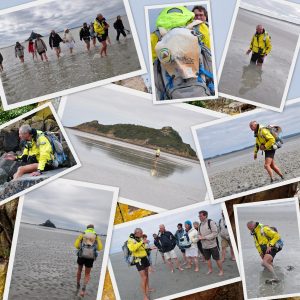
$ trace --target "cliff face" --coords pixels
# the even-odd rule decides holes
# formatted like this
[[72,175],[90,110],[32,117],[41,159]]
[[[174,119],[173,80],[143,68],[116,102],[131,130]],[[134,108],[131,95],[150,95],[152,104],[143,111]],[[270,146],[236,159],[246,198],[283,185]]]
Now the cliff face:
[[159,148],[163,151],[188,158],[197,159],[196,152],[192,149],[190,145],[183,142],[178,132],[171,127],[164,127],[160,129],[156,129],[132,124],[126,124],[104,125],[101,124],[97,121],[90,121],[92,122],[87,122],[74,127],[74,129],[98,135],[104,136],[109,138],[116,139],[142,146],[154,149]]

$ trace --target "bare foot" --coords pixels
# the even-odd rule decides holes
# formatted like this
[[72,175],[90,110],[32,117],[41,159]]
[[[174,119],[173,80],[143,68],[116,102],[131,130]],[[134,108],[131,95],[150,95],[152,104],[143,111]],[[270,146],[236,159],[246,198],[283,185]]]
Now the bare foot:
[[151,292],[155,292],[155,289],[153,288],[148,288],[148,292],[150,293]]
[[199,269],[197,268],[193,271],[198,272],[199,272]]
[[150,299],[146,296],[144,296],[144,300],[148,300]]
[[191,265],[187,265],[185,268],[187,269],[191,269],[192,266]]
[[219,276],[223,276],[224,274],[223,270],[218,273]]
[[174,273],[174,269],[173,270],[172,268],[171,273]]
[[179,268],[178,267],[179,271],[184,271],[184,269],[180,267]]
[[205,274],[210,275],[212,272],[212,270],[210,270]]
[[237,261],[236,260],[234,257],[230,259],[233,261]]

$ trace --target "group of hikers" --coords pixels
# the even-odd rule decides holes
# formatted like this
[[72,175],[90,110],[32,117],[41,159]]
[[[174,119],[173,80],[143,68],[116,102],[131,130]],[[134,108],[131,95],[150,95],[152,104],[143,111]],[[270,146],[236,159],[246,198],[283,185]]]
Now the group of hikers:
[[[194,268],[194,272],[199,272],[199,258],[206,262],[208,270],[207,275],[211,274],[213,270],[211,258],[215,260],[219,270],[218,276],[223,276],[224,272],[223,267],[223,263],[226,257],[226,251],[229,246],[232,261],[236,260],[234,254],[226,222],[223,212],[218,224],[212,220],[208,218],[208,212],[204,210],[199,212],[199,221],[192,222],[188,220],[177,225],[177,230],[174,234],[166,229],[164,224],[160,225],[158,233],[153,234],[154,245],[151,245],[146,234],[144,234],[142,228],[136,228],[134,232],[130,235],[128,239],[123,246],[124,255],[126,260],[129,265],[135,265],[141,277],[141,286],[143,294],[145,300],[149,299],[149,293],[154,290],[149,287],[149,273],[154,272],[157,259],[157,253],[159,252],[163,261],[167,266],[171,273],[174,273],[176,268],[181,273],[184,269],[190,269]],[[182,256],[179,260],[175,248],[177,247]],[[152,252],[157,249],[154,263]],[[219,246],[219,235],[221,238],[221,256]]]
[[[79,35],[80,40],[84,42],[88,51],[90,51],[92,42],[93,46],[96,47],[96,39],[102,44],[100,51],[100,57],[107,56],[107,45],[111,43],[109,35],[109,28],[110,26],[102,14],[98,14],[94,21],[89,24],[85,22],[80,30]],[[61,48],[60,44],[64,43],[72,54],[75,47],[75,40],[70,29],[64,29],[64,34],[62,38],[55,30],[51,31],[49,38],[49,47],[54,50],[57,57],[59,59],[61,55]],[[39,54],[41,61],[48,61],[48,57],[47,54],[48,48],[41,35],[32,33],[33,35],[28,41],[28,53],[32,55],[33,60],[38,58]],[[121,34],[126,38],[127,34],[131,32],[125,28],[121,16],[117,16],[117,18],[113,25],[117,33],[116,39],[119,43]],[[20,59],[21,63],[25,63],[25,47],[19,42],[17,41],[14,49],[15,53],[15,57]],[[3,57],[0,52],[0,71],[3,71]]]
[[[77,273],[77,293],[80,289],[80,297],[84,297],[86,290],[87,285],[90,280],[90,274],[93,267],[94,262],[98,256],[98,252],[102,250],[103,246],[101,240],[99,236],[95,230],[93,224],[89,224],[87,228],[83,233],[79,235],[75,241],[74,246],[77,250],[77,262],[78,266]],[[82,286],[81,288],[81,276],[83,269],[85,266],[84,274],[85,274]]]

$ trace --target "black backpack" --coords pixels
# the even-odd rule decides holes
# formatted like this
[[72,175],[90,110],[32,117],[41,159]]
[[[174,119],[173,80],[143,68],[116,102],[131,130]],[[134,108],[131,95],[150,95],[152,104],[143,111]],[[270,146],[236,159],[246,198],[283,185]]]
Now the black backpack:
[[[209,219],[208,220],[208,227],[212,233],[211,225],[211,221],[213,220]],[[216,241],[218,249],[220,250],[220,247],[218,237],[216,237]],[[200,232],[201,222],[199,225],[199,234]]]

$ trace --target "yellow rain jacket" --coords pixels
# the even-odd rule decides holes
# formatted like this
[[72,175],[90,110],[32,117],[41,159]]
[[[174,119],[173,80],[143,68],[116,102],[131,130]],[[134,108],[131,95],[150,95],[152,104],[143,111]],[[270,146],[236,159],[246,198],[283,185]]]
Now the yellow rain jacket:
[[81,233],[77,238],[74,243],[74,247],[79,250],[81,246],[81,243],[83,239],[84,233],[94,233],[96,236],[97,251],[101,251],[103,248],[103,246],[100,238],[97,234],[95,230],[91,228],[90,228],[86,230],[85,231],[82,235]]
[[147,257],[147,253],[143,241],[141,241],[139,242],[134,239],[130,237],[129,238],[127,244],[128,249],[132,252],[133,257],[135,258],[134,262],[138,262],[140,258]]
[[42,131],[37,130],[37,135],[36,142],[34,138],[29,142],[30,146],[27,145],[24,149],[22,155],[17,157],[19,158],[17,159],[21,159],[26,156],[31,157],[29,156],[35,157],[38,162],[38,170],[43,171],[44,171],[46,164],[53,160],[54,158],[53,150],[51,145],[48,139],[43,133]]
[[260,125],[257,133],[255,149],[254,148],[254,153],[256,153],[258,152],[261,145],[264,145],[266,149],[267,150],[271,150],[276,141],[274,136],[271,134],[270,130]]
[[96,34],[100,36],[105,34],[105,27],[104,20],[102,21],[98,21],[100,20],[95,19],[94,24],[94,30]]
[[276,246],[275,245],[280,239],[281,238],[278,232],[274,231],[269,227],[262,224],[258,224],[254,230],[254,235],[253,235],[255,243],[256,249],[258,250],[259,254],[262,254],[263,252],[261,248],[261,245],[266,245],[272,247]]
[[259,53],[259,49],[261,49],[261,55],[265,55],[269,54],[272,49],[271,38],[267,32],[265,32],[261,34],[254,34],[254,35],[251,41],[250,48],[254,53]]

